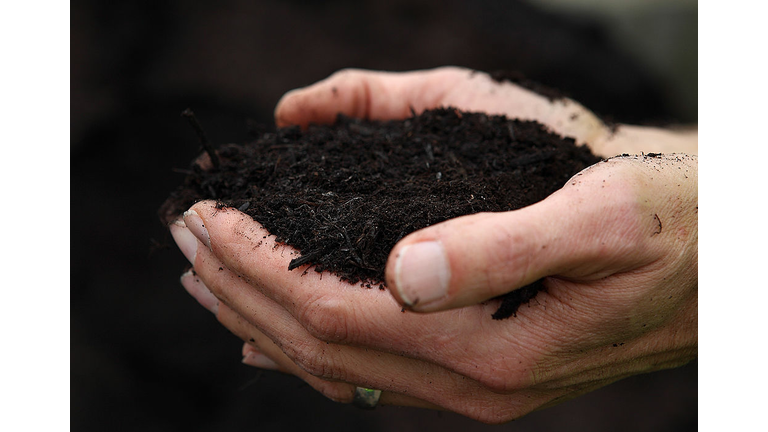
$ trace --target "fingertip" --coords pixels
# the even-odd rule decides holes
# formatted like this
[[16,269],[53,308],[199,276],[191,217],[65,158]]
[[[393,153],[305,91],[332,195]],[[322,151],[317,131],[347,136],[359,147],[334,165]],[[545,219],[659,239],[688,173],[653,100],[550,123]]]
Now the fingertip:
[[198,246],[199,242],[192,232],[188,228],[182,219],[177,219],[169,228],[172,237],[182,253],[193,266],[196,259]]
[[[402,109],[412,103],[402,97],[390,97],[394,87],[398,87],[391,78],[402,74],[396,74],[355,69],[342,69],[323,80],[309,86],[289,91],[280,99],[275,109],[275,120],[278,127],[297,125],[305,129],[309,124],[333,124],[339,114],[357,118],[396,118],[408,116]],[[375,99],[378,103],[374,104]]]
[[347,69],[333,74],[327,78],[309,86],[290,90],[281,97],[276,106],[274,114],[277,127],[299,126],[305,128],[312,124],[329,124],[335,121],[339,112],[352,116],[358,115],[354,110],[358,96],[356,89],[360,86],[360,80],[355,77],[358,76]]
[[407,236],[396,244],[390,252],[385,268],[385,276],[386,288],[391,294],[398,304],[410,310],[412,303],[409,298],[403,298],[399,285],[402,278],[401,274],[402,270],[403,252],[408,249],[409,245],[414,242],[409,240],[411,236]]
[[246,342],[243,345],[241,352],[241,355],[244,357],[250,353],[253,352],[259,352],[255,347],[250,344]]
[[236,208],[231,206],[225,206],[222,202],[214,200],[203,200],[197,202],[193,205],[183,214],[185,222],[188,226],[190,224],[189,217],[191,215],[199,217],[206,226],[211,225],[217,220],[221,220],[224,215],[224,221],[227,215],[241,217],[246,215]]
[[250,366],[262,369],[277,371],[281,370],[279,364],[274,361],[264,354],[260,352],[256,351],[252,351],[243,356],[242,363]]
[[426,241],[403,245],[394,255],[391,276],[387,282],[397,301],[415,311],[425,311],[438,310],[447,298],[451,275],[451,271],[445,249],[440,241]]
[[209,214],[217,209],[217,201],[213,200],[201,200],[192,205],[187,211],[194,211],[200,215],[205,215]]
[[193,208],[183,213],[184,224],[194,236],[204,244],[210,250],[212,250],[210,236],[204,222],[198,213]]
[[298,101],[302,92],[306,92],[305,87],[288,91],[281,97],[276,106],[274,111],[274,115],[276,126],[280,128],[297,125],[301,127],[306,127],[308,122],[301,114],[300,105]]
[[219,301],[215,296],[194,271],[191,270],[186,272],[179,278],[182,285],[192,297],[196,299],[201,305],[215,315],[218,315]]
[[183,213],[183,220],[190,231],[210,250],[212,250],[212,245],[211,232],[216,231],[214,215],[215,216],[228,210],[220,207],[220,203],[214,200],[203,200],[195,203],[189,209]]

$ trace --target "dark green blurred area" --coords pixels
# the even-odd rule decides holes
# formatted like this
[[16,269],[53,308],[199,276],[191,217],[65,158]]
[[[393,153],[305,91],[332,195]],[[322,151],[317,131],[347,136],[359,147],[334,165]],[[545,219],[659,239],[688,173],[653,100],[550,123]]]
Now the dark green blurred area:
[[[453,64],[483,70],[514,70],[551,87],[557,87],[600,114],[617,121],[640,123],[696,123],[696,9],[686,5],[597,14],[588,9],[562,9],[555,0],[533,4],[496,0],[473,1],[221,1],[213,2],[157,1],[111,2],[80,0],[71,5],[71,114],[72,167],[71,326],[71,423],[73,430],[202,431],[310,429],[339,431],[482,430],[491,428],[450,413],[387,407],[368,412],[331,402],[295,378],[240,365],[240,342],[192,299],[177,281],[187,264],[156,217],[156,210],[182,177],[173,168],[185,168],[199,150],[196,137],[179,113],[191,106],[214,142],[234,142],[249,139],[247,120],[270,127],[275,103],[288,90],[315,82],[344,67],[405,71]],[[594,431],[682,431],[697,428],[697,366],[693,364],[683,368],[635,377],[496,429],[523,431],[547,430]]]

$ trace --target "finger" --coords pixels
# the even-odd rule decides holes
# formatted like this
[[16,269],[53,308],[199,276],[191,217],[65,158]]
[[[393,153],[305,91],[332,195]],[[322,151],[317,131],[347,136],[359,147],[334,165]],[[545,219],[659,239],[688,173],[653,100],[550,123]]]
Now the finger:
[[[222,305],[218,319],[233,333],[259,347],[258,351],[276,363],[279,370],[286,371],[302,379],[315,389],[331,399],[339,402],[348,403],[352,401],[355,387],[382,389],[380,404],[406,406],[453,411],[484,422],[496,423],[520,417],[554,397],[568,391],[567,389],[522,391],[511,394],[498,394],[478,386],[469,379],[454,377],[448,379],[430,364],[418,375],[411,375],[407,366],[391,363],[384,354],[376,353],[372,350],[354,350],[348,347],[326,346],[322,354],[313,356],[323,358],[327,365],[322,368],[330,372],[328,365],[340,360],[331,360],[335,348],[348,351],[354,351],[353,356],[344,358],[340,364],[351,371],[342,379],[337,376],[319,376],[307,370],[305,363],[297,364],[262,333],[228,306]],[[403,380],[409,384],[407,390],[399,390],[392,384]],[[259,354],[254,353],[247,356],[243,363],[250,364],[252,357],[259,358]],[[253,364],[258,367],[265,366],[260,359]],[[301,344],[300,340],[293,335],[293,344]],[[253,353],[254,349],[244,348],[244,352]],[[406,360],[412,365],[416,361]]]
[[432,70],[397,73],[348,69],[335,73],[328,78],[308,87],[291,91],[285,94],[278,103],[275,110],[275,118],[278,127],[297,125],[304,127],[311,123],[325,124],[334,122],[338,114],[367,119],[401,119],[411,115],[411,109],[418,113],[425,109],[439,106],[445,95],[459,80],[465,79],[470,70],[452,67],[445,67]]
[[[243,363],[250,366],[256,367],[261,369],[276,370],[286,373],[291,373],[279,365],[263,353],[246,342],[243,347]],[[442,410],[444,409],[428,402],[410,396],[389,392],[382,392],[379,398],[378,405],[387,405],[404,406]],[[314,382],[313,388],[326,388],[329,386],[336,386],[340,388],[343,393],[343,397],[339,402],[348,402],[349,385],[345,385],[345,383],[322,382],[322,380],[302,372],[297,372],[307,380]]]
[[[358,385],[353,385],[338,377],[338,374],[331,373],[329,366],[321,366],[330,376],[317,376],[306,370],[306,365],[300,366],[287,355],[268,337],[227,305],[222,305],[218,317],[221,323],[241,339],[248,341],[243,348],[244,363],[258,367],[278,370],[295,375],[308,383],[314,388],[333,400],[346,403],[352,402],[355,386],[363,386],[367,388],[385,389],[379,403],[437,409],[444,409],[435,404],[419,398],[417,390],[410,395],[403,394],[391,386],[385,386],[384,381],[406,380],[415,387],[426,383],[420,383],[419,376],[430,376],[430,371],[423,372],[416,376],[409,376],[407,368],[397,368],[397,370],[388,370],[386,360],[376,353],[362,363],[370,364],[374,360],[373,368],[384,373],[390,372],[393,379],[377,380],[371,369],[360,367],[360,362],[347,358],[344,362],[340,359],[332,360],[334,346],[327,346],[323,351],[322,357],[327,364],[339,363],[350,369],[359,369],[366,379],[357,381]],[[432,395],[438,397],[445,393],[423,386]],[[291,343],[304,345],[299,338],[294,332]],[[432,372],[433,380],[438,381],[440,377]],[[251,345],[259,346],[257,351]],[[429,365],[429,369],[437,369]],[[358,357],[364,354],[357,353]],[[309,369],[315,370],[316,366]],[[340,348],[346,350],[350,348]]]
[[[436,410],[444,410],[443,408],[422,400],[410,396],[389,392],[381,392],[377,405],[388,405],[424,408]],[[243,350],[243,363],[247,365],[262,369],[277,370],[286,373],[290,373],[258,350],[246,343]],[[308,374],[299,372],[304,378],[305,382],[312,381],[312,387],[316,389],[325,389],[330,386],[336,386],[340,388],[343,395],[339,402],[349,403],[348,396],[350,386],[343,383],[334,383],[321,380]]]
[[[211,286],[215,295],[275,341],[293,360],[318,373],[336,373],[335,378],[344,377],[353,382],[365,382],[388,368],[374,366],[369,374],[354,370],[335,371],[334,367],[345,365],[350,368],[361,362],[364,370],[378,364],[379,358],[362,360],[351,352],[328,353],[328,343],[358,346],[378,353],[396,353],[437,365],[462,377],[461,381],[479,383],[482,389],[505,395],[526,388],[536,383],[536,371],[557,360],[545,354],[566,341],[572,341],[584,334],[583,325],[573,325],[574,307],[565,304],[545,291],[536,298],[541,307],[527,308],[519,314],[513,326],[488,319],[497,306],[491,303],[430,315],[404,313],[386,291],[365,289],[342,282],[331,275],[310,271],[306,274],[286,271],[292,255],[266,238],[268,233],[249,217],[233,209],[216,209],[213,202],[201,202],[192,207],[211,235],[200,235],[207,244],[209,240],[221,261],[199,240],[194,262],[198,275]],[[397,373],[406,380],[391,382],[384,378],[382,385],[400,384],[388,390],[405,389],[420,382],[425,374],[418,369],[412,375]],[[507,348],[507,341],[514,341],[517,347],[512,353]],[[568,300],[579,299],[579,293],[569,291]],[[425,391],[441,387],[425,385],[420,390]],[[488,343],[489,339],[505,341],[501,343]],[[190,226],[194,218],[187,215]],[[469,394],[483,394],[476,390]],[[322,356],[313,353],[325,351]],[[478,364],[477,358],[486,359]]]
[[[386,309],[397,312],[401,309],[386,292],[374,289],[349,289],[360,287],[341,281],[335,276],[308,271],[306,266],[289,271],[289,263],[299,254],[296,250],[283,244],[275,243],[274,238],[262,225],[243,213],[231,208],[218,209],[214,201],[200,201],[184,214],[184,222],[170,226],[172,235],[184,254],[199,272],[202,268],[198,256],[201,251],[212,252],[222,267],[244,277],[248,283],[261,290],[264,295],[285,307],[299,318],[303,311],[294,307],[298,303],[316,303],[331,293],[354,297],[356,301],[369,303],[371,310]],[[281,289],[290,286],[290,290]]]
[[[417,356],[425,342],[438,338],[444,332],[460,332],[459,321],[446,317],[431,319],[415,314],[404,314],[388,292],[376,289],[365,289],[346,283],[327,273],[303,272],[303,267],[290,271],[286,270],[296,250],[276,243],[273,238],[257,221],[234,209],[217,209],[213,201],[204,201],[196,204],[185,214],[186,224],[171,226],[174,239],[198,272],[213,274],[220,278],[229,277],[232,282],[242,277],[255,290],[236,284],[229,285],[223,280],[216,285],[219,290],[214,295],[235,308],[259,300],[252,297],[259,294],[284,308],[316,338],[337,343],[371,346],[391,352],[399,352]],[[461,318],[479,320],[487,318],[493,311],[489,309],[463,310]],[[211,243],[215,261],[211,261],[207,245]],[[429,352],[430,358],[439,360],[443,354]],[[398,334],[410,334],[412,338],[392,337]],[[466,347],[454,347],[459,352],[467,352]],[[277,328],[276,335],[289,330]],[[273,327],[281,322],[271,322]],[[238,310],[246,316],[246,311]]]
[[[242,352],[244,364],[262,369],[275,370],[297,376],[331,399],[343,403],[351,403],[350,393],[354,396],[355,387],[348,383],[334,382],[318,378],[302,370],[283,353],[264,335],[254,328],[249,328],[248,333],[250,338],[249,342],[244,343]],[[385,405],[405,406],[440,410],[444,410],[444,408],[412,396],[387,391],[381,393],[378,405]],[[257,344],[264,346],[277,361],[253,346]],[[229,315],[234,313],[231,309],[223,311],[223,315]],[[231,319],[223,316],[225,320]]]
[[[242,339],[248,341],[252,339],[262,352],[282,367],[303,379],[336,401],[347,395],[334,386],[328,388],[326,382],[352,383],[356,386],[379,389],[387,392],[414,398],[422,401],[418,406],[437,406],[475,418],[487,416],[485,409],[490,403],[498,410],[491,414],[517,417],[534,408],[536,402],[548,397],[538,390],[530,392],[525,389],[499,392],[486,388],[483,384],[432,363],[379,351],[371,348],[333,344],[316,339],[284,309],[254,289],[242,278],[230,273],[226,268],[222,270],[212,253],[206,249],[201,249],[196,262],[198,275],[222,301],[218,316],[219,321]],[[262,336],[267,336],[274,344],[265,343]],[[296,365],[303,373],[287,363],[285,358]],[[283,355],[273,351],[272,345],[279,348]],[[304,373],[311,375],[316,379],[308,379]]]
[[[287,368],[282,366],[255,347],[256,341],[245,342],[242,351],[244,364],[262,369],[277,370],[286,373],[291,373],[290,370],[295,370],[294,375],[299,376],[316,383],[316,387],[326,387],[335,385],[339,388],[339,392],[345,395],[349,392],[349,387],[340,383],[324,382],[322,386],[318,385],[321,380],[302,371],[295,364],[291,365],[290,359],[280,353],[273,354],[280,358],[281,362],[287,364]],[[411,396],[388,392],[382,392],[379,399],[379,405],[387,405],[406,406],[431,409],[444,410],[441,407]],[[269,339],[257,343],[274,346]]]
[[[373,348],[379,351],[398,354],[439,365],[462,376],[468,377],[495,391],[506,392],[527,387],[531,382],[531,371],[542,359],[543,347],[560,343],[556,325],[569,335],[580,330],[577,326],[563,324],[569,320],[574,311],[544,292],[537,297],[545,307],[529,308],[520,313],[514,327],[488,318],[499,306],[493,302],[434,315],[405,313],[388,292],[351,285],[327,273],[301,272],[302,268],[286,271],[293,256],[293,249],[276,244],[267,231],[250,217],[234,209],[217,209],[214,202],[204,201],[194,205],[185,217],[190,228],[176,228],[180,231],[196,232],[203,241],[212,245],[213,253],[200,241],[191,243],[200,250],[188,252],[198,273],[207,283],[216,278],[228,278],[212,285],[215,295],[251,321],[271,337],[278,338],[286,334],[308,334],[316,340],[338,344]],[[290,315],[293,321],[281,318],[281,313],[263,312],[257,315],[244,308],[257,304],[261,310],[274,304]],[[482,343],[493,338],[515,341],[519,348],[510,354],[504,344]],[[490,359],[478,367],[475,356]],[[301,326],[296,331],[288,325],[297,321]],[[256,321],[270,315],[263,325]],[[181,233],[175,233],[173,237],[183,239]],[[259,300],[258,295],[271,302]],[[202,234],[203,225],[208,232]],[[469,326],[465,323],[482,323]]]
[[[627,360],[619,365],[610,364],[602,365],[581,371],[576,377],[569,375],[556,380],[540,384],[536,386],[543,398],[543,405],[534,408],[533,412],[553,406],[610,384],[616,381],[640,373],[652,370],[646,367],[642,370],[628,372],[626,364],[638,362],[634,360]],[[255,329],[251,329],[249,334],[257,334],[257,339],[251,338],[249,342],[244,343],[242,351],[244,364],[263,369],[276,370],[289,374],[292,369],[295,375],[314,382],[314,388],[320,388],[327,392],[329,387],[340,383],[325,382],[321,384],[319,379],[305,373],[280,352],[268,338]],[[379,402],[380,405],[408,406],[438,410],[444,410],[444,408],[414,397],[392,392],[382,392]],[[275,356],[288,366],[284,368],[254,346],[268,346]],[[657,365],[653,370],[669,367],[674,367],[677,365],[666,365],[661,362],[653,362]],[[606,365],[622,373],[606,373]],[[347,394],[349,387],[339,386],[342,393]],[[510,420],[503,417],[502,421]]]
[[182,285],[192,297],[196,299],[199,303],[201,305],[215,315],[217,314],[219,306],[219,301],[208,289],[193,270],[189,270],[180,276],[180,281]]
[[630,170],[620,174],[611,170],[623,162],[609,161],[597,165],[578,174],[563,188],[540,203],[512,212],[479,214],[462,217],[432,226],[407,236],[394,247],[387,262],[386,273],[387,286],[398,302],[416,311],[439,311],[478,303],[530,284],[544,277],[555,275],[583,280],[596,280],[625,269],[635,267],[654,259],[647,242],[657,228],[639,190],[642,185]]
[[333,382],[316,377],[305,371],[294,362],[269,338],[250,324],[238,314],[226,305],[222,305],[219,311],[218,319],[224,326],[234,334],[244,340],[259,346],[259,351],[266,361],[255,354],[250,350],[244,350],[243,363],[256,367],[276,370],[294,375],[303,380],[312,387],[334,401],[346,403],[351,403],[355,387],[347,383]]
[[[242,278],[221,267],[214,256],[204,249],[199,252],[196,265],[199,277],[222,301],[219,307],[218,320],[244,341],[251,341],[281,365],[286,366],[275,357],[263,335],[267,335],[291,360],[304,370],[325,379],[352,382],[368,387],[400,392],[414,385],[424,384],[424,376],[431,376],[438,388],[442,382],[456,381],[458,377],[435,365],[403,357],[361,348],[326,343],[316,339],[284,309],[252,287]],[[436,392],[430,388],[429,393],[437,394],[452,391],[448,389]],[[418,391],[411,394],[421,397]]]

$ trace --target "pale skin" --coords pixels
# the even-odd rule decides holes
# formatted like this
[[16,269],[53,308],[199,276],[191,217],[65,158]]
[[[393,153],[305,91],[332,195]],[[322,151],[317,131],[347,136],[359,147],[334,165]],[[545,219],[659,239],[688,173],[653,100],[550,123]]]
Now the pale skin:
[[[233,333],[245,341],[243,363],[294,374],[334,401],[351,402],[355,386],[383,390],[380,403],[448,410],[488,423],[506,422],[598,388],[630,375],[683,365],[696,358],[698,317],[697,133],[621,125],[614,133],[582,105],[570,100],[553,102],[512,84],[493,82],[487,75],[452,67],[398,74],[347,69],[309,87],[287,93],[274,111],[278,126],[333,122],[337,113],[372,119],[401,119],[428,108],[446,106],[539,121],[609,159],[582,171],[546,200],[513,212],[479,214],[453,219],[406,236],[392,249],[387,266],[387,291],[346,284],[330,274],[286,269],[297,252],[277,243],[261,225],[235,209],[217,209],[211,200],[197,203],[171,226],[173,236],[195,269],[182,277],[182,284]],[[547,288],[509,320],[490,320],[499,303],[487,300],[530,283],[542,277]],[[422,244],[438,245],[447,267],[439,279],[423,267],[414,285],[405,256]],[[434,299],[419,290],[438,279],[443,289]],[[625,153],[633,156],[610,158]]]

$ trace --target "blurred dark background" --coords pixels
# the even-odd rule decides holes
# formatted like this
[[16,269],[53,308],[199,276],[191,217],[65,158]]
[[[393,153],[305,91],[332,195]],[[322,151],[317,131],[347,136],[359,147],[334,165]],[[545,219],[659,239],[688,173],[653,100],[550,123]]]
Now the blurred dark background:
[[284,92],[317,81],[344,67],[402,71],[454,64],[489,71],[520,71],[530,79],[558,88],[600,114],[615,121],[639,123],[688,123],[697,121],[697,2],[629,1],[625,2],[544,0],[525,2],[494,0],[470,1],[244,1],[189,2],[178,0],[115,2],[79,0],[71,3],[71,197],[72,201],[71,292],[71,425],[74,430],[204,431],[313,429],[343,431],[504,430],[683,431],[697,428],[697,365],[630,378],[590,394],[503,426],[489,427],[453,414],[385,406],[368,413],[327,400],[296,378],[257,370],[240,364],[240,342],[192,299],[177,282],[186,262],[155,215],[158,207],[182,178],[173,168],[185,168],[199,150],[197,139],[179,112],[191,106],[213,142],[235,142],[249,139],[247,121],[271,127],[273,107]]

